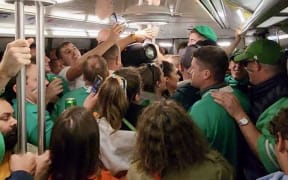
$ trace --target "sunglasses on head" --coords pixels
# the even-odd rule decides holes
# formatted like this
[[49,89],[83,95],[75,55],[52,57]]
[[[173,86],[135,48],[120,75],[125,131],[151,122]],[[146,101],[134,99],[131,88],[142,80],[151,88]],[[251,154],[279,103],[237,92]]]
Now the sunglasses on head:
[[109,77],[116,79],[118,82],[120,86],[123,90],[125,94],[126,97],[127,95],[127,80],[121,76],[114,74],[113,74]]
[[159,68],[160,66],[161,71],[163,71],[163,67],[162,64],[152,63],[147,63],[148,68],[151,72],[152,74],[152,82],[154,83],[156,80],[155,68]]

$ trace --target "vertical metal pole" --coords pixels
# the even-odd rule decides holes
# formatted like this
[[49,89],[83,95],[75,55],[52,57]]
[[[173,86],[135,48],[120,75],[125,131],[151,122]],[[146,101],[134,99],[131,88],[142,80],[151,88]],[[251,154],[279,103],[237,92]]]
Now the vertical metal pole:
[[[17,79],[17,109],[18,129],[18,152],[20,153],[24,153],[27,151],[26,140],[27,142],[26,133],[26,107],[25,103],[26,95],[26,86],[25,88],[26,82],[26,71],[25,66],[23,66],[18,74]],[[15,39],[24,39],[24,4],[23,0],[19,0],[15,1],[15,18],[16,32]]]
[[38,153],[41,154],[44,152],[45,148],[45,96],[45,74],[44,67],[45,69],[45,64],[44,60],[45,56],[44,47],[45,49],[44,34],[44,7],[42,3],[43,2],[37,2],[36,0],[35,4],[36,10],[36,40],[37,44],[36,49],[36,59],[38,71]]
[[275,36],[277,37],[276,41],[279,45],[280,44],[279,33],[279,29],[277,27],[275,31]]

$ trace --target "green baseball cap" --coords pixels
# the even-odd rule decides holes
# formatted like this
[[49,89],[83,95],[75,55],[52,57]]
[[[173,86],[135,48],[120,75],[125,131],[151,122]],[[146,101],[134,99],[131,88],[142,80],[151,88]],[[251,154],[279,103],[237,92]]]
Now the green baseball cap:
[[257,40],[250,44],[243,53],[235,57],[234,60],[236,62],[243,61],[249,59],[254,59],[263,64],[267,64],[274,65],[278,64],[279,60],[283,53],[280,45],[274,41],[266,39],[260,39],[262,40]]
[[243,53],[244,51],[244,49],[236,49],[232,54],[229,59],[231,61],[235,61],[235,57]]
[[0,131],[0,165],[5,155],[5,144],[3,135],[1,133]]
[[206,25],[197,25],[199,26],[195,26],[193,29],[206,38],[212,40],[216,42],[217,40],[217,36],[214,30],[210,27]]

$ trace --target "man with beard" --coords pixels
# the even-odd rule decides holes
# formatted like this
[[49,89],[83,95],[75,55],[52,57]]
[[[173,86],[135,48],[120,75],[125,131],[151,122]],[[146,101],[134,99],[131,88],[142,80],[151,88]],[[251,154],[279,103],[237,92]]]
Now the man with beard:
[[10,104],[4,99],[0,99],[0,136],[3,137],[2,142],[0,139],[0,149],[5,149],[5,155],[2,164],[0,160],[0,180],[7,178],[7,180],[16,180],[21,179],[28,180],[32,180],[33,178],[32,174],[35,172],[36,166],[36,159],[35,161],[36,156],[32,153],[28,153],[19,155],[17,154],[11,155],[13,148],[17,142],[17,122],[13,115],[14,110]]
[[9,159],[11,155],[11,152],[13,148],[17,142],[17,122],[15,118],[13,116],[14,111],[12,107],[8,102],[3,99],[0,99],[0,131],[2,134],[4,138],[4,144],[0,144],[1,147],[5,146],[5,155],[1,164],[0,165],[0,179],[4,179],[9,176],[10,172],[9,167]]

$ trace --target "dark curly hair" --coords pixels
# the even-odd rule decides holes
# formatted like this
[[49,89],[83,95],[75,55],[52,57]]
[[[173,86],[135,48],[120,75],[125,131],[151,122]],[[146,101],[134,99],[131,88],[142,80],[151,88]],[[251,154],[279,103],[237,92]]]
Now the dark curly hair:
[[163,176],[171,169],[182,170],[192,165],[202,162],[210,149],[208,143],[192,120],[182,108],[173,101],[158,101],[160,102],[155,102],[146,108],[139,117],[137,126],[138,132],[137,141],[135,149],[135,160],[139,160],[138,169],[150,174],[156,172]]

